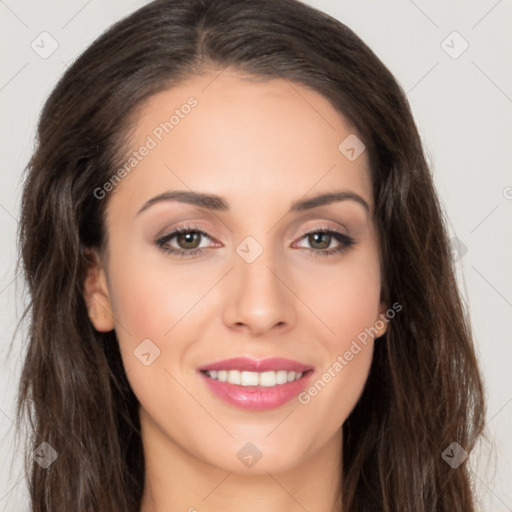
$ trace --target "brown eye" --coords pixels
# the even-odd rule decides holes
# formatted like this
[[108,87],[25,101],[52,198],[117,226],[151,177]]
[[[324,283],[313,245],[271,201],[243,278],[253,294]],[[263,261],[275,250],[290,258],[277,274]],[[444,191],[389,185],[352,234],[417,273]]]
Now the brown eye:
[[[155,241],[155,245],[167,253],[182,256],[193,256],[203,252],[203,248],[200,248],[201,243],[203,238],[211,239],[207,233],[197,228],[187,227],[179,228]],[[176,239],[173,243],[170,242]]]
[[[307,241],[307,242],[310,247],[303,247],[308,251],[312,252],[316,256],[320,255],[325,256],[333,255],[344,252],[357,242],[354,239],[346,235],[330,229],[318,229],[307,233],[301,238]],[[331,244],[334,239],[338,242],[338,246],[330,248]]]
[[178,246],[182,249],[195,249],[199,246],[202,235],[198,232],[194,231],[190,231],[185,233],[181,233],[175,236]]
[[331,243],[332,238],[330,234],[323,232],[317,232],[319,233],[308,234],[308,241],[314,250],[315,249],[323,250],[329,248]]

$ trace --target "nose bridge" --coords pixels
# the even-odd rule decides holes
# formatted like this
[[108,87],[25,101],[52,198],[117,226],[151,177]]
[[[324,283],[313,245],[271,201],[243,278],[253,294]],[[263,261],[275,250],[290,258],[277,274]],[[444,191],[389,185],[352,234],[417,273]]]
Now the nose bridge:
[[278,265],[276,258],[276,251],[271,246],[270,237],[266,237],[264,241],[260,242],[251,236],[248,236],[236,247],[235,272],[238,281],[237,286],[240,287],[244,294],[264,293],[268,303],[277,294],[283,293],[279,289],[279,282],[275,275],[275,269]]
[[262,332],[271,328],[276,325],[291,323],[293,319],[292,309],[293,305],[290,301],[290,293],[280,280],[285,280],[284,275],[278,278],[280,265],[278,259],[278,255],[272,246],[271,237],[267,237],[261,242],[252,236],[248,236],[238,244],[235,249],[234,269],[231,274],[228,292],[228,298],[225,313],[225,321],[234,325],[244,324],[252,330]]

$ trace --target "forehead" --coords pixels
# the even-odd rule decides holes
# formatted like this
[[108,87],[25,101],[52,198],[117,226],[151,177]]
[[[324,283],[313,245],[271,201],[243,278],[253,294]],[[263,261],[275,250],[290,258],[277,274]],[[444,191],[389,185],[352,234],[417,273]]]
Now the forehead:
[[347,188],[361,195],[371,204],[372,193],[366,151],[355,159],[349,159],[343,151],[345,141],[357,136],[344,117],[336,111],[327,98],[301,85],[283,79],[253,80],[235,71],[226,70],[195,77],[149,98],[139,110],[135,120],[128,154],[123,164],[126,171],[112,198],[113,203],[122,201],[126,213],[150,197],[166,190],[188,189],[226,196],[233,205],[247,209],[249,205],[269,206],[284,201],[287,205],[300,197],[331,189]]

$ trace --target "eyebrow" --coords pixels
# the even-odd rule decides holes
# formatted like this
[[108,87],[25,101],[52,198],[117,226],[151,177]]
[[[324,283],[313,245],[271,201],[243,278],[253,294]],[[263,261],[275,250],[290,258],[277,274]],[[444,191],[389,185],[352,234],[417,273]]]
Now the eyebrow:
[[[229,211],[229,204],[223,197],[216,195],[190,191],[167,191],[152,198],[145,202],[141,209],[136,213],[138,215],[153,205],[161,202],[174,201],[190,204],[214,211]],[[323,193],[307,199],[298,200],[292,203],[290,207],[290,212],[296,212],[308,210],[318,207],[341,201],[350,200],[357,202],[365,208],[367,212],[371,212],[368,204],[362,197],[355,193],[345,190],[327,193]]]

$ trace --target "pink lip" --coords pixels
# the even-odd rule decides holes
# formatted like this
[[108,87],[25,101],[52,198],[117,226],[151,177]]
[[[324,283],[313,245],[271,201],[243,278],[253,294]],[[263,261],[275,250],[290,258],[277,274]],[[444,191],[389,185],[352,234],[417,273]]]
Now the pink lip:
[[230,370],[253,371],[258,372],[283,370],[299,372],[304,372],[313,369],[313,367],[291,360],[283,358],[269,358],[261,360],[252,359],[247,357],[238,357],[216,362],[199,368],[200,371],[209,370]]
[[[218,362],[199,368],[200,375],[213,393],[227,403],[243,409],[254,411],[270,410],[285,404],[302,392],[310,383],[314,372],[312,367],[291,360],[280,358],[273,358],[262,360],[256,360],[245,357],[241,357]],[[236,385],[215,380],[206,375],[205,370],[231,370],[236,369],[243,371],[255,371],[259,372],[285,370],[305,373],[301,379],[272,387],[248,386]]]

